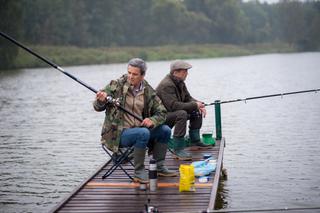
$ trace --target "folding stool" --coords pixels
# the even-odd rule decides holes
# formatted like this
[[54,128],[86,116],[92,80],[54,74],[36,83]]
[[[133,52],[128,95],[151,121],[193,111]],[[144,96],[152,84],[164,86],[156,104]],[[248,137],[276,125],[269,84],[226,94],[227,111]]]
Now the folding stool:
[[130,154],[132,154],[134,150],[134,146],[129,147],[119,148],[119,151],[111,154],[111,151],[103,144],[102,143],[102,147],[106,153],[110,156],[110,160],[107,162],[106,166],[107,166],[112,162],[113,164],[102,177],[102,179],[104,179],[109,176],[118,168],[120,168],[132,181],[133,179],[133,177],[120,165],[126,162],[130,163],[134,168],[134,166],[133,164],[129,158]]

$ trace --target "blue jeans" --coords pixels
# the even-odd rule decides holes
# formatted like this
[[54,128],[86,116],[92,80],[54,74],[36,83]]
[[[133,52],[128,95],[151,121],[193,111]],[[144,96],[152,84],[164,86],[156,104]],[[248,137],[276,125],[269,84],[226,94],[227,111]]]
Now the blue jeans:
[[165,125],[161,125],[151,129],[151,130],[145,127],[137,127],[125,129],[122,131],[120,141],[120,145],[123,147],[133,146],[138,148],[145,149],[150,141],[156,141],[160,143],[164,143],[166,144],[168,143],[171,136],[171,130],[169,126]]

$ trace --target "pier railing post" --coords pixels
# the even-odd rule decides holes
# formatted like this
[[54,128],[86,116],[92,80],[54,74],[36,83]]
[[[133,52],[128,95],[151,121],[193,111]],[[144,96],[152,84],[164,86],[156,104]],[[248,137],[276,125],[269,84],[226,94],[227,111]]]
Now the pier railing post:
[[220,100],[216,100],[215,103],[215,119],[216,135],[216,140],[221,140],[222,136],[222,132],[221,119],[221,107]]

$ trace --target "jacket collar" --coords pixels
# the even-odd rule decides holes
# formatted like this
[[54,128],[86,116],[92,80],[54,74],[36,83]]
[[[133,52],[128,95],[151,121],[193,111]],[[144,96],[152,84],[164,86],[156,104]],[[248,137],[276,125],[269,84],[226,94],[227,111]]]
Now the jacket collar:
[[[128,77],[127,74],[125,74],[121,76],[120,80],[123,85],[123,92],[126,93],[127,93],[131,85],[128,83],[127,78]],[[145,89],[148,84],[146,80],[144,79],[141,83],[139,89],[139,91],[141,91]]]
[[177,85],[184,84],[184,81],[176,77],[172,74],[168,74],[168,75],[173,82]]

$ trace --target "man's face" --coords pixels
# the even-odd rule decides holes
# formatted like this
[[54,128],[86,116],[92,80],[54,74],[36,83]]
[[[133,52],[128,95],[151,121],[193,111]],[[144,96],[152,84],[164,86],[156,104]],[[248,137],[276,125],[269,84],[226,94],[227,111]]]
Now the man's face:
[[143,81],[144,77],[144,75],[141,75],[140,68],[131,66],[132,65],[128,65],[128,69],[127,70],[128,74],[128,78],[127,80],[131,85],[135,87],[139,86],[142,81]]
[[184,81],[186,80],[188,74],[188,70],[186,69],[180,69],[182,70],[178,70],[174,71],[174,76]]

